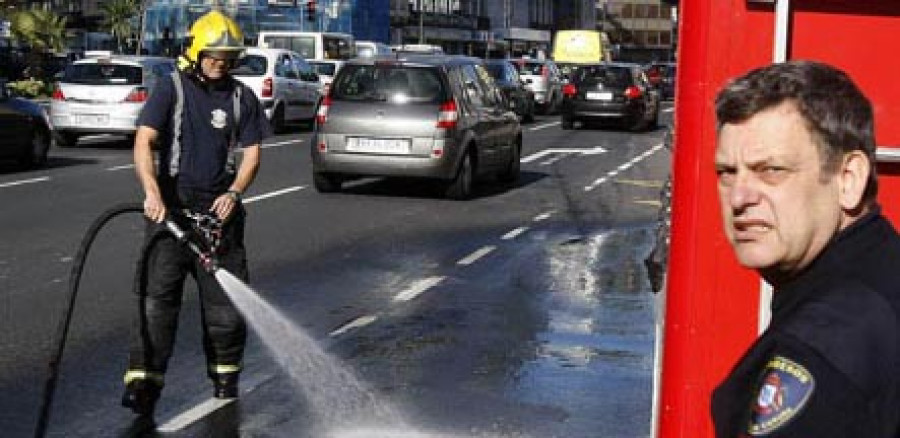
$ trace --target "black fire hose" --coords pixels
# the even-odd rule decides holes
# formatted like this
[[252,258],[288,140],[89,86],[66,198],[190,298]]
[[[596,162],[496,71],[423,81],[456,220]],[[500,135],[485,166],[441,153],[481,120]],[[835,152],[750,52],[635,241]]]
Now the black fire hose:
[[[49,370],[42,397],[40,411],[35,430],[35,438],[41,438],[45,436],[48,424],[60,366],[75,305],[79,285],[85,261],[89,250],[98,233],[106,223],[117,216],[128,213],[144,213],[143,204],[133,203],[122,203],[107,210],[93,222],[84,236],[74,260],[69,279],[68,297],[66,301],[65,314],[58,327],[49,364]],[[213,254],[214,248],[210,249],[192,238],[194,234],[183,230],[168,216],[164,222],[166,229],[180,242],[188,247],[200,260],[204,268],[210,272],[214,272],[219,267]],[[137,277],[138,287],[144,288],[145,277],[144,272],[147,254],[160,235],[158,233],[142,250],[139,269],[139,273]]]
[[59,367],[61,363],[70,324],[74,310],[78,289],[86,257],[91,246],[98,233],[107,222],[117,216],[128,213],[144,213],[143,205],[136,203],[122,203],[107,210],[93,222],[84,236],[74,259],[69,278],[69,285],[64,316],[58,326],[49,364],[49,371],[45,385],[35,432],[35,438],[41,438],[45,436],[59,373]]

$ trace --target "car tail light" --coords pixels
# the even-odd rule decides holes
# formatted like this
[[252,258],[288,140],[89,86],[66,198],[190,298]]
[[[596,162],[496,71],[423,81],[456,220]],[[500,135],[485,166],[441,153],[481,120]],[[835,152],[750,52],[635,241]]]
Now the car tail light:
[[458,112],[455,100],[451,99],[441,105],[439,111],[437,124],[437,128],[448,129],[452,129],[456,127],[458,120]]
[[320,127],[326,123],[328,114],[332,101],[330,95],[326,95],[321,101],[316,115],[316,122]]
[[624,94],[626,98],[631,99],[641,98],[642,94],[641,90],[637,87],[635,86],[631,86],[626,89]]
[[138,87],[131,91],[125,99],[125,102],[137,103],[144,102],[148,99],[148,90],[143,87]]
[[63,101],[66,99],[64,94],[59,86],[56,86],[54,90],[52,95],[52,99],[55,100]]
[[263,80],[261,93],[261,97],[268,98],[273,97],[273,79],[270,77],[268,77]]
[[564,96],[570,97],[574,97],[578,92],[577,87],[573,84],[569,83],[564,85],[562,91]]

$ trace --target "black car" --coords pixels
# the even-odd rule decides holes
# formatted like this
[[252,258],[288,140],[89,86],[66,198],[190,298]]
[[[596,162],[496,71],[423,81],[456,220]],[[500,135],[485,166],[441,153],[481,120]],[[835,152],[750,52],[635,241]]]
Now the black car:
[[641,67],[637,64],[617,63],[603,63],[601,64],[580,66],[571,73],[570,82],[563,87],[564,97],[561,111],[562,117],[561,124],[563,129],[572,129],[575,121],[598,120],[614,120],[620,122],[627,129],[635,130],[656,127],[658,119],[660,102],[658,91],[650,85]]
[[0,83],[0,134],[0,159],[14,159],[24,168],[29,168],[41,166],[46,162],[52,138],[52,133],[47,115],[41,106],[31,101],[13,96],[4,83]]
[[534,93],[526,87],[526,83],[521,79],[516,68],[511,62],[504,60],[486,60],[484,64],[487,70],[493,78],[495,83],[504,95],[510,107],[523,122],[530,122],[534,120],[535,108],[535,100]]

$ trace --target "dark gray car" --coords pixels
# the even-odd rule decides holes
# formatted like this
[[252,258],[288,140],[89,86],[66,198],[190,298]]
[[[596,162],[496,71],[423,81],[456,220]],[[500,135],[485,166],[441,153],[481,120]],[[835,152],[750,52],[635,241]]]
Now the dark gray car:
[[441,180],[446,197],[465,200],[471,196],[473,183],[478,176],[496,173],[502,181],[513,182],[518,178],[522,139],[522,132],[515,113],[509,110],[491,77],[477,59],[453,56],[406,55],[407,56],[352,60],[345,64],[334,80],[328,96],[324,98],[318,112],[312,150],[314,185],[319,192],[339,191],[344,180],[365,176],[416,177]]

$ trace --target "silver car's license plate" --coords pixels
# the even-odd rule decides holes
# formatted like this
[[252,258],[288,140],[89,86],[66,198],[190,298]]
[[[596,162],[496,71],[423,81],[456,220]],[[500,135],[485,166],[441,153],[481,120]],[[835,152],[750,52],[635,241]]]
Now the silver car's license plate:
[[76,124],[84,126],[104,126],[109,124],[109,116],[105,114],[80,114],[76,116]]
[[347,137],[346,150],[352,152],[384,154],[410,154],[410,141],[407,139],[388,139],[378,138],[356,137]]

